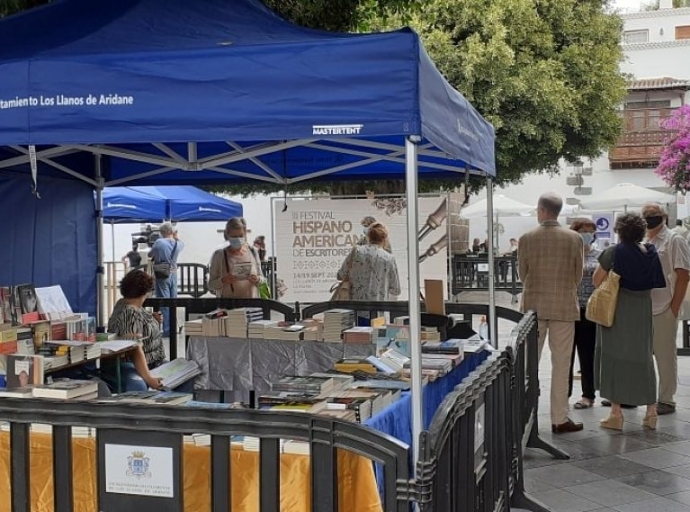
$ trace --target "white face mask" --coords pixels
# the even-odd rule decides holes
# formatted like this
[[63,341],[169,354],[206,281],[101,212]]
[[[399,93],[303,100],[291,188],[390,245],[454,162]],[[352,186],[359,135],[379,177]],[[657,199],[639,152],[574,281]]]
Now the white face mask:
[[240,237],[235,237],[237,238],[228,238],[229,246],[233,249],[238,249],[242,247],[244,243],[244,238]]
[[592,233],[579,233],[582,238],[585,246],[590,246],[593,242],[595,238],[594,234]]

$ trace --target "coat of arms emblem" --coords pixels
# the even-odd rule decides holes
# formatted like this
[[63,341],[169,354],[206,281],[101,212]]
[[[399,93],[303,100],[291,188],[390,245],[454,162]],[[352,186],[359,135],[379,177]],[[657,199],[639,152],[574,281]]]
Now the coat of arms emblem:
[[151,473],[149,470],[149,463],[150,459],[146,457],[144,452],[140,451],[133,451],[131,456],[127,457],[128,468],[126,472],[126,476],[133,476],[139,479],[143,477],[151,478]]

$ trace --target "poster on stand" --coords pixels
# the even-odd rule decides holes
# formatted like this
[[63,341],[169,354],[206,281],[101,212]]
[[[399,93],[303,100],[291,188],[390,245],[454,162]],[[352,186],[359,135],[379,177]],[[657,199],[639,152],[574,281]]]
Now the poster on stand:
[[596,226],[596,236],[598,245],[601,250],[613,243],[615,243],[614,224],[614,215],[611,211],[606,213],[597,213],[592,215],[592,219]]
[[[365,217],[372,217],[387,226],[393,254],[396,258],[401,286],[401,294],[397,300],[408,300],[407,225],[407,211],[405,198],[346,199],[328,198],[312,199],[289,199],[274,203],[274,227],[278,277],[283,283],[281,301],[286,302],[316,303],[327,301],[331,298],[330,288],[337,282],[336,274],[353,248],[362,240],[364,233],[362,222]],[[420,197],[418,203],[419,225],[416,231],[422,239],[419,243],[421,286],[426,278],[442,280],[447,290],[447,251],[446,196]],[[427,222],[430,216],[435,220],[431,224]]]

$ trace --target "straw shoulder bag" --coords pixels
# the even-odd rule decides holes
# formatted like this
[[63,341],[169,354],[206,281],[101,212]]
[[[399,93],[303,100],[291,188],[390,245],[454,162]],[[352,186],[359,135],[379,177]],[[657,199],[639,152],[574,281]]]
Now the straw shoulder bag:
[[612,327],[614,320],[620,284],[620,275],[615,272],[613,268],[608,273],[606,280],[594,291],[588,301],[585,315],[588,320],[605,327]]

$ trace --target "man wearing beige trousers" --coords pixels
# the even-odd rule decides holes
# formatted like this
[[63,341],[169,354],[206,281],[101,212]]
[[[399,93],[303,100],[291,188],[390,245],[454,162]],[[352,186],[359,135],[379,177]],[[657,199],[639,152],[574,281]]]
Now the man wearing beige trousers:
[[579,234],[560,225],[557,220],[563,205],[562,199],[557,194],[549,193],[538,198],[537,217],[540,226],[520,237],[518,255],[519,275],[523,285],[521,309],[522,313],[532,310],[538,315],[538,352],[540,358],[547,335],[552,356],[551,409],[552,432],[557,433],[575,432],[583,429],[582,423],[575,423],[568,416],[568,387],[570,363],[574,340],[575,323],[580,317],[577,289],[583,274],[583,240]]
[[674,398],[677,388],[678,373],[677,366],[677,350],[676,343],[679,312],[685,296],[689,280],[690,260],[690,247],[684,237],[674,233],[666,227],[667,215],[665,211],[659,204],[649,203],[643,207],[642,214],[647,224],[647,233],[648,241],[655,245],[661,261],[666,281],[666,287],[652,290],[653,327],[654,331],[653,350],[657,365],[659,385],[657,412],[661,415],[675,412],[676,406]]

